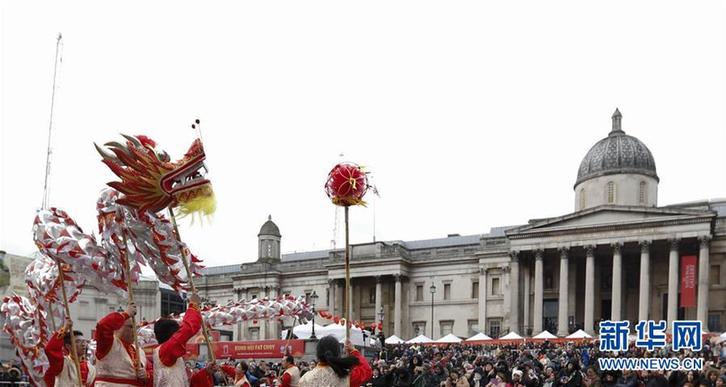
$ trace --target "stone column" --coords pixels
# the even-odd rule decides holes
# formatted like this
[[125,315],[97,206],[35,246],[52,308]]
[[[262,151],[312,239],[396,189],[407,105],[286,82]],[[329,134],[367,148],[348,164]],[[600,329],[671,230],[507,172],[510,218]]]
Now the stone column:
[[530,314],[531,306],[530,308],[531,296],[531,281],[532,275],[530,265],[526,264],[522,264],[520,268],[522,278],[523,290],[522,305],[523,315],[522,328],[522,332],[518,333],[526,334],[527,328],[532,326],[532,320]]
[[[264,320],[257,320],[257,321],[260,325],[260,339],[264,340],[268,340],[267,333],[268,329],[267,328],[267,321],[266,319]],[[262,298],[269,297],[270,293],[270,289],[266,286],[261,289],[262,291],[259,297]]]
[[[236,325],[236,334],[234,338],[235,341],[242,341],[243,335],[243,323],[239,321]],[[242,297],[242,293],[243,289],[241,288],[236,288],[235,291],[235,301],[239,301]]]
[[595,266],[594,253],[595,246],[591,245],[585,247],[586,251],[585,299],[584,318],[584,327],[586,332],[591,335],[594,335],[594,305],[595,293],[594,280],[595,282],[594,273]]
[[346,300],[348,303],[348,312],[347,316],[352,320],[350,321],[356,320],[354,313],[353,302],[355,298],[354,293],[355,295],[355,287],[353,278],[351,278],[350,283],[350,290],[349,288],[350,296],[346,295],[347,299]]
[[337,297],[336,298],[337,304],[336,309],[337,307],[337,314],[339,317],[343,317],[344,311],[344,304],[345,292],[343,288],[344,280],[335,280],[336,293]]
[[332,279],[330,279],[329,281],[328,279],[329,287],[328,312],[332,314],[335,314],[336,299],[336,281]]
[[485,332],[486,325],[487,307],[486,301],[487,291],[487,269],[483,268],[479,268],[479,280],[478,303],[478,327],[480,332]]
[[710,252],[709,250],[710,236],[704,236],[699,238],[700,245],[698,271],[699,269],[698,286],[698,294],[696,319],[704,323],[703,332],[707,331],[708,323],[708,301],[710,282],[709,274],[710,268]]
[[[242,338],[247,339],[249,323],[248,321],[244,321],[242,324]],[[242,291],[243,298],[247,301],[250,297],[249,292],[249,288],[243,288]]]
[[679,269],[679,239],[672,239],[668,241],[670,245],[668,278],[668,290],[667,313],[668,331],[671,331],[671,322],[676,320],[678,315],[678,299],[679,279],[678,275]]
[[558,327],[557,336],[567,336],[569,332],[568,325],[568,307],[569,295],[568,288],[569,284],[568,279],[569,269],[568,248],[559,248],[560,256],[560,268],[559,289],[558,312]]
[[543,320],[543,259],[544,251],[540,249],[535,251],[535,288],[533,322],[533,330],[532,334],[535,335],[542,332]]
[[382,276],[375,276],[376,283],[375,298],[375,308],[374,312],[376,327],[380,320],[379,313],[381,309],[382,305]]
[[650,241],[643,241],[639,243],[641,248],[640,265],[640,281],[639,304],[639,320],[648,320],[650,301],[650,292],[651,288],[650,279],[650,254],[649,256]]
[[518,251],[510,251],[511,262],[510,265],[510,282],[511,298],[510,303],[511,307],[509,312],[510,314],[510,324],[509,331],[516,332],[520,331],[519,316],[519,285],[520,281],[519,276],[519,260]]
[[[273,320],[268,319],[268,337],[271,339],[277,340],[281,338],[280,333],[279,327],[281,322],[276,319],[271,319]],[[275,300],[278,295],[278,289],[271,286],[269,296],[271,300]]]
[[616,321],[621,321],[622,303],[622,291],[623,287],[622,278],[622,254],[621,249],[623,245],[619,242],[611,244],[613,251],[612,282],[612,289],[611,312],[611,320]]
[[399,275],[395,275],[395,297],[394,304],[395,302],[394,313],[394,334],[399,337],[401,337],[401,333],[402,315],[401,316],[402,308],[402,299],[401,276]]

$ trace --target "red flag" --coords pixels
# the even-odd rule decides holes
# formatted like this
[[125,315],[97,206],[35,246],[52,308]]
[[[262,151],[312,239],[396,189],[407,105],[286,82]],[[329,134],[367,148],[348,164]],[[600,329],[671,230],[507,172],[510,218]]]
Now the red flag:
[[696,307],[696,294],[697,274],[696,267],[697,256],[681,256],[681,286],[680,307]]

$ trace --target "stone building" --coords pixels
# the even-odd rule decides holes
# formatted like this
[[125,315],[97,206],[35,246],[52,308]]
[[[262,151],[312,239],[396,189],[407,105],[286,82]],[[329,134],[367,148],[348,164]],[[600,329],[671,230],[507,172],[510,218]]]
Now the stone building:
[[[518,226],[492,228],[489,233],[427,240],[373,242],[352,246],[351,260],[352,294],[351,317],[367,323],[378,322],[382,310],[384,333],[409,338],[424,333],[435,339],[450,333],[466,337],[480,330],[495,337],[509,331],[533,335],[545,329],[562,336],[580,327],[592,333],[601,319],[629,320],[690,318],[702,320],[710,330],[721,331],[726,327],[726,200],[697,201],[658,207],[658,178],[654,157],[644,143],[622,131],[622,115],[616,110],[612,117],[612,130],[589,150],[580,165],[574,187],[574,212],[557,217],[531,220]],[[198,286],[203,297],[223,303],[229,300],[289,294],[318,294],[317,309],[343,316],[343,253],[341,249],[281,254],[281,232],[271,218],[260,227],[257,262],[208,268]],[[697,307],[682,308],[679,302],[680,256],[698,256]],[[293,321],[277,322],[248,322],[226,329],[234,339],[274,338]]]

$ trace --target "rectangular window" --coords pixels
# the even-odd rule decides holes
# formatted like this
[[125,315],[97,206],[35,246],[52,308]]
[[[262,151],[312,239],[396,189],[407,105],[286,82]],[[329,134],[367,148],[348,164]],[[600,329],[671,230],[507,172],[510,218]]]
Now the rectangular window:
[[440,322],[440,336],[442,337],[452,333],[453,332],[453,328],[454,322],[451,320],[443,320],[441,321]]
[[424,301],[423,290],[423,285],[416,285],[416,296],[415,301]]
[[721,332],[721,317],[719,313],[713,313],[708,315],[708,330],[712,332]]
[[491,295],[501,295],[500,278],[496,277],[494,277],[493,279],[492,277],[491,288]]
[[306,291],[305,294],[305,302],[309,304],[310,302],[310,297],[311,293],[310,291]]
[[414,336],[415,337],[426,333],[426,322],[424,321],[416,321],[418,322],[413,322],[412,325]]
[[477,299],[479,296],[479,283],[478,281],[474,281],[473,283],[472,281],[472,291],[471,298],[473,299]]
[[326,297],[325,306],[330,305],[330,288],[326,288]]
[[260,339],[260,331],[259,327],[250,327],[252,328],[248,328],[248,334],[249,340],[255,341]]
[[501,335],[501,318],[492,318],[488,320],[489,332],[489,336],[495,339],[500,337]]
[[444,300],[450,300],[451,298],[451,284],[444,284]]
[[373,304],[373,306],[376,302],[376,291],[375,287],[371,287],[373,288],[369,288],[369,304]]
[[79,316],[86,319],[95,317],[92,312],[90,307],[90,303],[87,301],[80,301],[79,304]]
[[721,266],[719,265],[713,265],[711,266],[710,277],[710,284],[713,285],[721,285],[721,275],[720,277]]
[[614,183],[615,182],[608,182],[607,185],[607,202],[610,204],[615,203],[616,199],[616,187]]
[[478,320],[469,320],[467,321],[468,331],[468,337],[471,337],[475,335],[480,332],[479,331]]

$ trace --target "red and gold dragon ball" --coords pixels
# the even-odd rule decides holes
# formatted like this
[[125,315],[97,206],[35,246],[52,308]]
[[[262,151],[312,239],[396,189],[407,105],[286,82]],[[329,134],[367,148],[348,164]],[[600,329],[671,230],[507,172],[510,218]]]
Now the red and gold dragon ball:
[[339,163],[329,172],[325,187],[326,193],[333,203],[333,204],[346,207],[356,205],[365,205],[363,198],[369,187],[367,178],[367,174],[359,165],[351,163]]

